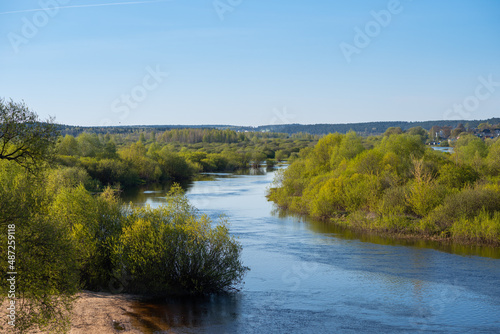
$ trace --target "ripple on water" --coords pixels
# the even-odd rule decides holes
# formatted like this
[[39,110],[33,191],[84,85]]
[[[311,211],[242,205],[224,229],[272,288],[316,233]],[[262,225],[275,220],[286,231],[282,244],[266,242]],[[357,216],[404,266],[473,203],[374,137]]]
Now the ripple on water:
[[[386,333],[433,332],[500,333],[500,250],[486,247],[445,245],[424,241],[398,240],[344,229],[333,225],[290,216],[273,211],[273,206],[264,198],[265,190],[273,175],[253,175],[194,182],[187,194],[202,204],[200,211],[215,219],[221,212],[226,215],[231,224],[231,232],[238,236],[243,246],[242,258],[245,265],[251,268],[245,279],[246,283],[240,293],[199,299],[183,298],[171,298],[160,303],[138,304],[134,312],[145,333],[163,330],[179,333],[326,333],[339,332],[346,333],[375,332]],[[142,194],[138,201],[143,200],[153,194]]]

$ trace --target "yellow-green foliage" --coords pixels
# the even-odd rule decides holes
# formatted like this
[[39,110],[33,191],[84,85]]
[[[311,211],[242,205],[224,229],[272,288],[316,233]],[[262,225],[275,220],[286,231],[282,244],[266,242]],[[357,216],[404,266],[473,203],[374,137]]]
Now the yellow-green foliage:
[[[317,218],[344,217],[348,224],[362,228],[392,231],[399,233],[413,233],[436,234],[440,236],[452,235],[451,226],[460,220],[477,226],[481,232],[477,238],[470,232],[459,237],[490,242],[498,242],[490,227],[500,209],[500,184],[498,178],[499,140],[487,145],[479,138],[472,136],[465,136],[458,141],[455,155],[434,151],[423,144],[424,136],[421,129],[406,134],[390,130],[382,137],[362,139],[354,133],[329,135],[320,140],[312,150],[304,151],[280,176],[275,188],[271,189],[269,198],[279,206],[300,213],[305,213]],[[487,213],[492,217],[484,223],[478,223]]]
[[98,290],[107,289],[109,283],[113,276],[112,250],[121,232],[123,215],[121,205],[111,189],[107,189],[96,197],[92,195],[81,185],[75,188],[66,188],[60,190],[49,209],[49,216],[69,227],[74,246],[78,255],[77,262],[79,266],[81,281],[84,288]]
[[455,160],[462,164],[469,165],[479,172],[482,167],[484,163],[483,159],[488,155],[488,148],[483,140],[473,135],[469,134],[460,137],[457,141],[455,145],[455,151],[454,156]]
[[[18,305],[16,327],[22,332],[38,327],[52,333],[58,333],[67,329],[73,297],[80,288],[95,290],[130,291],[145,293],[209,293],[230,289],[240,282],[248,268],[243,266],[240,259],[241,245],[229,233],[227,222],[223,220],[217,224],[213,223],[205,216],[199,216],[177,186],[169,196],[166,205],[157,209],[124,207],[112,189],[108,188],[98,194],[93,194],[86,190],[83,183],[88,181],[88,175],[80,168],[66,168],[51,170],[42,170],[37,174],[31,174],[15,163],[0,160],[0,227],[6,232],[0,234],[0,243],[7,245],[7,226],[15,226],[16,257],[15,268],[17,275],[16,288],[17,298],[24,298]],[[0,282],[2,299],[8,289],[8,283],[5,279]],[[0,247],[0,256],[7,259],[7,247]],[[2,266],[2,278],[6,275],[8,266]],[[57,178],[62,178],[58,187]]]
[[13,162],[0,161],[0,226],[2,230],[0,241],[2,245],[7,245],[7,226],[14,226],[15,234],[14,245],[15,249],[0,246],[0,255],[3,259],[7,259],[7,250],[15,252],[14,270],[10,270],[6,263],[0,267],[0,271],[3,278],[0,282],[0,295],[2,299],[9,290],[5,272],[16,271],[16,298],[18,302],[16,312],[16,329],[20,332],[25,332],[31,328],[38,327],[53,334],[66,330],[69,323],[72,297],[79,287],[79,280],[76,259],[76,251],[73,245],[69,229],[65,224],[51,216],[48,209],[52,200],[52,193],[47,191],[47,181],[46,174],[42,173],[36,175],[30,174]]
[[488,167],[491,174],[496,176],[500,176],[500,139],[498,138],[497,138],[490,148],[489,153],[486,160],[486,163]]
[[456,239],[475,240],[487,240],[494,243],[500,243],[500,212],[497,211],[491,214],[487,210],[482,209],[477,216],[470,218],[463,216],[459,218],[456,222],[454,222],[451,228],[452,237]]
[[204,293],[217,292],[230,288],[241,281],[247,269],[243,266],[240,259],[241,245],[229,234],[227,222],[223,220],[213,227],[211,220],[205,215],[198,216],[182,194],[180,188],[174,187],[170,194],[168,204],[157,209],[145,208],[134,208],[127,218],[123,232],[115,249],[116,255],[127,270],[131,276],[127,289],[131,291],[153,294],[180,293]]
[[[313,136],[305,134],[288,135],[275,133],[240,133],[230,130],[200,129],[178,129],[166,131],[162,134],[157,134],[154,130],[150,132],[140,131],[110,134],[81,133],[77,138],[69,135],[59,138],[55,148],[58,163],[68,167],[83,167],[94,181],[93,187],[119,184],[124,187],[148,183],[162,182],[167,180],[179,182],[193,178],[198,172],[228,172],[243,168],[260,167],[265,163],[269,167],[276,161],[290,160],[299,155],[299,150],[313,146],[317,139]],[[330,164],[328,159],[324,165]]]
[[407,194],[407,201],[415,214],[421,217],[427,216],[427,214],[441,203],[446,195],[446,189],[438,183],[432,177],[424,168],[424,159],[420,160],[414,160],[413,165],[414,163],[413,172],[414,178],[408,182],[408,187],[409,191]]

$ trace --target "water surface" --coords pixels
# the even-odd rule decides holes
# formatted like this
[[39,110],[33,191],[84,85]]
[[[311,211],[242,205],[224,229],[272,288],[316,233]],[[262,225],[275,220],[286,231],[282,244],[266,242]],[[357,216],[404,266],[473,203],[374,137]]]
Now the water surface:
[[[196,181],[188,187],[187,195],[193,204],[216,221],[222,213],[231,222],[231,232],[238,237],[243,246],[242,257],[245,265],[251,268],[241,292],[201,298],[172,298],[156,303],[137,303],[136,324],[146,333],[346,333],[374,332],[383,333],[420,332],[443,333],[500,333],[500,253],[497,248],[446,246],[422,241],[409,242],[356,233],[320,222],[305,221],[299,218],[279,214],[265,196],[266,190],[273,178],[273,173],[260,173],[264,175],[214,175],[212,180]],[[141,205],[157,206],[163,204],[166,188],[152,187],[147,194],[142,191],[126,194],[127,199]]]

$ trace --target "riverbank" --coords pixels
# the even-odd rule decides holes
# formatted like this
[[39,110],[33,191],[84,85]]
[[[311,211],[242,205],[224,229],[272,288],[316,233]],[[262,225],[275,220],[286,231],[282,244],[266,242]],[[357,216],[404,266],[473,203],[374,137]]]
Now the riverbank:
[[268,192],[268,198],[282,208],[317,219],[333,219],[350,227],[387,232],[397,236],[403,234],[431,240],[448,240],[465,244],[482,244],[499,246],[500,242],[500,181],[498,153],[500,148],[500,141],[486,143],[475,136],[462,136],[457,142],[452,155],[429,149],[420,136],[408,134],[389,134],[381,138],[362,138],[352,132],[345,135],[331,134],[321,139],[313,149],[305,152],[277,177],[273,186]]
[[[115,294],[100,292],[83,291],[78,294],[73,306],[71,321],[71,327],[68,334],[110,334],[123,333],[130,334],[157,333],[165,334],[170,333],[169,328],[159,323],[155,323],[156,330],[145,331],[144,329],[149,321],[144,314],[139,315],[136,311],[137,305],[140,301],[140,297],[135,295],[121,294]],[[30,334],[45,334],[46,332],[38,330],[34,330],[27,333]]]
[[[419,230],[420,220],[415,217],[402,216],[395,218],[393,216],[391,222],[373,212],[357,212],[350,215],[346,214],[339,217],[313,217],[306,213],[296,212],[286,208],[280,208],[278,209],[287,215],[296,216],[306,220],[314,220],[328,224],[342,229],[349,230],[355,233],[377,237],[388,238],[413,242],[428,241],[438,244],[445,245],[484,247],[500,248],[500,240],[485,239],[479,237],[475,238],[471,237],[457,237],[452,235],[449,231],[445,231],[430,233],[424,230]],[[267,198],[271,201],[268,194]]]
[[444,232],[437,234],[432,234],[413,229],[403,230],[397,228],[393,228],[376,221],[375,213],[369,214],[361,220],[349,217],[343,218],[329,218],[324,220],[330,224],[333,224],[342,228],[349,229],[360,233],[371,234],[375,234],[381,237],[392,238],[396,239],[416,242],[421,241],[429,241],[445,245],[473,246],[478,247],[500,247],[500,242],[491,240],[486,240],[479,238],[458,238],[454,237],[449,233]]

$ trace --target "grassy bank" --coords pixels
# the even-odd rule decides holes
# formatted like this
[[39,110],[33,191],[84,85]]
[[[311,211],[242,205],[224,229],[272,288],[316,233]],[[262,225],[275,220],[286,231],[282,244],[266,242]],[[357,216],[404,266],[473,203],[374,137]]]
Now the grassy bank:
[[425,135],[420,129],[408,133],[387,133],[383,136],[362,138],[351,132],[345,135],[332,134],[322,138],[314,148],[303,150],[298,158],[285,170],[279,173],[268,195],[279,207],[318,219],[329,220],[342,225],[361,230],[367,230],[399,236],[407,236],[464,243],[500,245],[500,143],[499,139],[486,141],[471,135],[465,135],[456,142],[454,154],[438,152],[424,145]]

